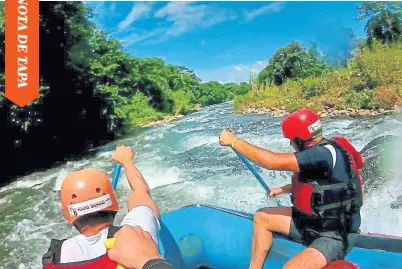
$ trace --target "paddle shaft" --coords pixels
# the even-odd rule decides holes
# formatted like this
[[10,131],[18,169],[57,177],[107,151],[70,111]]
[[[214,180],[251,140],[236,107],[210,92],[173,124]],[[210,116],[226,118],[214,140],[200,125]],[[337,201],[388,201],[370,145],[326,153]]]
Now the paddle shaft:
[[268,194],[269,193],[271,192],[271,191],[267,184],[264,181],[255,168],[248,160],[248,159],[234,149],[233,150],[247,167],[259,182]]
[[[114,190],[116,190],[119,177],[121,169],[121,165],[120,164],[116,164],[114,171],[114,173],[112,181],[112,186]],[[108,239],[105,243],[105,247],[108,249],[109,249],[113,246],[115,242],[115,238],[110,238],[112,239]],[[119,265],[117,265],[116,269],[125,269],[123,266]]]
[[121,165],[120,164],[116,164],[113,177],[112,184],[113,189],[116,190],[119,177],[121,169]]

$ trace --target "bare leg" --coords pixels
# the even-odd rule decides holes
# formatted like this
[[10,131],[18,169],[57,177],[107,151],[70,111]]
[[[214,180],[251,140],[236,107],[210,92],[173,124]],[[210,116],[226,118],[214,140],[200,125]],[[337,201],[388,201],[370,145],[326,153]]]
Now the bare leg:
[[271,248],[273,235],[272,232],[277,232],[288,236],[290,231],[291,217],[292,211],[290,207],[277,207],[275,208],[265,208],[258,210],[254,216],[253,223],[252,251],[251,256],[251,261],[249,269],[261,269],[263,265],[268,252]]
[[327,262],[325,257],[322,253],[317,250],[313,248],[306,248],[301,252],[286,263],[283,269],[320,269],[327,265]]

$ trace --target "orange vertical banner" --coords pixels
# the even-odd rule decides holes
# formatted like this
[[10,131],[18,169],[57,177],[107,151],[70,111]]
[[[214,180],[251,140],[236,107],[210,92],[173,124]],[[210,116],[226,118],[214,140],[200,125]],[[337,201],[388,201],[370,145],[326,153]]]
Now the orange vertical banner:
[[3,96],[19,106],[24,107],[40,96],[39,91],[39,0],[6,0],[5,3],[5,61],[5,93]]

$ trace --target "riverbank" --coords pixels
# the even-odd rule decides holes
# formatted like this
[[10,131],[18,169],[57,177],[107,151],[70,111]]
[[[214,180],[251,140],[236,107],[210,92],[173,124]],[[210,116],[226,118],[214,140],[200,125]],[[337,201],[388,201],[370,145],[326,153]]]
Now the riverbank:
[[168,123],[179,119],[183,117],[184,116],[180,114],[178,115],[171,115],[167,116],[160,120],[150,122],[146,124],[140,125],[142,128],[154,126]]
[[393,113],[399,111],[402,104],[402,69],[400,64],[402,60],[402,44],[398,43],[387,46],[378,43],[370,47],[364,47],[357,51],[345,67],[329,68],[325,73],[300,77],[285,77],[281,83],[274,80],[273,73],[276,77],[282,74],[274,65],[269,65],[264,69],[266,77],[261,76],[253,83],[251,92],[244,96],[236,96],[234,102],[234,110],[239,113],[269,114],[280,117],[303,107],[309,107],[323,118],[340,116],[361,117],[374,116]]
[[[357,109],[351,108],[337,109],[333,107],[327,106],[322,110],[316,113],[322,118],[329,118],[341,116],[352,117],[365,117],[383,115],[387,115],[400,112],[401,108],[396,105],[391,109],[386,109],[382,108],[378,109]],[[291,111],[287,111],[285,106],[279,108],[273,107],[274,108],[257,107],[253,107],[243,108],[238,114],[254,114],[261,115],[268,114],[273,117],[283,117],[289,114]]]
[[[391,109],[386,109],[382,108],[376,109],[359,109],[351,108],[337,109],[334,107],[329,106],[325,106],[323,110],[316,113],[322,118],[329,118],[341,116],[352,117],[356,118],[361,117],[366,117],[382,115],[387,115],[396,113],[400,112],[402,107],[396,105]],[[236,114],[244,114],[269,115],[273,117],[283,117],[291,113],[291,111],[288,111],[284,105],[280,107],[267,108],[265,107],[252,107],[244,108]],[[150,122],[145,124],[139,126],[143,128],[166,124],[177,120],[183,117],[184,115],[181,114],[177,115],[171,115],[167,116],[160,120]]]

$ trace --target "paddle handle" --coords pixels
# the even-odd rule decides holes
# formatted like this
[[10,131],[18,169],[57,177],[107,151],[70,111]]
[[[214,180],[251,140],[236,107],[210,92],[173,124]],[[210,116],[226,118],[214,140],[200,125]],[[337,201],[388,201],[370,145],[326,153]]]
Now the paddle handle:
[[272,192],[271,191],[267,184],[264,181],[255,168],[248,160],[248,159],[234,149],[232,148],[233,150],[247,167],[256,178],[265,190],[268,193]]
[[113,177],[112,184],[113,189],[116,190],[119,177],[121,169],[121,165],[120,164],[116,164],[114,171]]
[[[104,245],[106,249],[110,249],[114,246],[116,239],[114,238],[110,238],[106,240],[104,244]],[[119,265],[117,265],[116,269],[126,269],[123,266]]]

